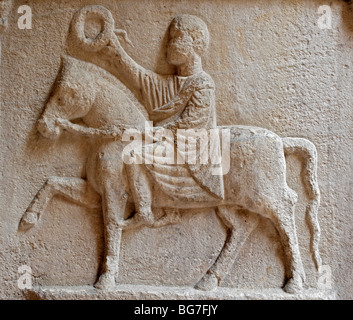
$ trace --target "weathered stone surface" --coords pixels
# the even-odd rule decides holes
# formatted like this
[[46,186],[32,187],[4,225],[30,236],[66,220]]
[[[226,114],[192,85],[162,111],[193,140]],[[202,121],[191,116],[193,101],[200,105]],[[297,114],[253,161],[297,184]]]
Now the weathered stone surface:
[[[0,9],[1,55],[1,183],[0,298],[29,299],[337,299],[352,298],[352,237],[353,233],[351,173],[352,167],[352,47],[353,17],[350,4],[336,0],[331,3],[332,24],[330,29],[319,28],[321,2],[316,0],[296,1],[147,1],[29,1],[32,12],[32,29],[18,28],[20,1],[2,0]],[[230,171],[222,176],[210,174],[214,167],[193,165],[164,170],[123,163],[121,155],[126,145],[119,140],[127,128],[144,129],[146,120],[154,120],[154,126],[174,130],[182,128],[225,129],[230,131]],[[29,271],[35,289],[29,291],[20,287]],[[156,74],[171,75],[162,80]]]

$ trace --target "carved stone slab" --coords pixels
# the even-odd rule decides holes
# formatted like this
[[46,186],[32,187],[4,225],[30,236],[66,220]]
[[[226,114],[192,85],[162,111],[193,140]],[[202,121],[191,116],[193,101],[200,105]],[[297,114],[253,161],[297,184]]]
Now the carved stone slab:
[[79,1],[33,1],[26,5],[10,0],[0,0],[1,180],[0,298],[47,299],[331,299],[352,297],[352,236],[351,163],[352,153],[352,33],[351,4],[337,0],[324,7],[320,1],[283,2],[175,1],[99,1],[86,5]]

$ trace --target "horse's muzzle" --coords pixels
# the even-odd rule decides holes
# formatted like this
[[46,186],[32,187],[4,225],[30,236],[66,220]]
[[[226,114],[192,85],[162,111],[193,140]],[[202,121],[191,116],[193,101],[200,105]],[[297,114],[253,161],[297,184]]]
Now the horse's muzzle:
[[37,128],[40,133],[45,137],[52,140],[57,139],[60,135],[61,131],[59,126],[56,123],[55,119],[50,119],[50,121],[47,117],[43,117],[43,116],[38,120],[37,124]]

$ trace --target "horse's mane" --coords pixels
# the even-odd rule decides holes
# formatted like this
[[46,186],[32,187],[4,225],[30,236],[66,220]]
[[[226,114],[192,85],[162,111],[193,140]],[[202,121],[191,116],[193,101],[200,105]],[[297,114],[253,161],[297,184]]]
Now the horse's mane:
[[120,81],[115,77],[107,71],[100,67],[92,63],[77,59],[73,57],[69,56],[62,56],[62,67],[60,75],[60,82],[65,82],[73,80],[77,82],[77,81],[81,82],[85,77],[92,78],[93,76],[98,77],[105,80],[113,85],[119,85]]

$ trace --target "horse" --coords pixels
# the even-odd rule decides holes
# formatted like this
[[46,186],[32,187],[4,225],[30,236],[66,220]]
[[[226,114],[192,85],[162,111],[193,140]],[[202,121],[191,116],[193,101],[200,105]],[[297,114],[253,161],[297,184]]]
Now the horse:
[[[195,285],[196,290],[214,290],[227,275],[242,246],[259,222],[260,216],[270,219],[278,232],[284,252],[285,278],[283,289],[290,294],[302,291],[305,274],[300,254],[295,224],[295,206],[298,200],[297,194],[286,183],[286,155],[298,154],[303,160],[302,181],[310,200],[306,213],[308,218],[311,235],[310,245],[314,262],[317,269],[322,265],[319,251],[320,229],[317,215],[320,202],[320,193],[317,180],[317,152],[313,143],[303,138],[282,138],[267,129],[248,126],[234,125],[219,127],[230,131],[230,168],[228,174],[224,175],[224,200],[218,200],[187,202],[175,201],[163,195],[153,196],[153,208],[173,208],[177,209],[214,208],[217,215],[227,230],[227,236],[223,247],[214,263]],[[95,284],[95,288],[107,290],[114,288],[117,282],[120,242],[126,216],[132,202],[125,169],[121,155],[126,144],[114,135],[104,136],[104,128],[120,124],[127,126],[142,128],[147,119],[125,92],[112,83],[109,72],[91,63],[82,61],[72,57],[64,57],[61,69],[51,94],[37,123],[38,131],[46,138],[57,139],[63,131],[59,121],[63,120],[70,122],[80,118],[87,127],[86,131],[91,135],[91,150],[86,164],[87,178],[65,177],[52,177],[47,180],[30,205],[21,219],[19,227],[24,230],[36,225],[40,216],[53,196],[59,194],[79,204],[92,208],[102,208],[104,227],[105,250],[102,271]]]

